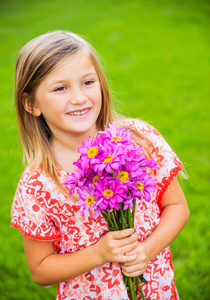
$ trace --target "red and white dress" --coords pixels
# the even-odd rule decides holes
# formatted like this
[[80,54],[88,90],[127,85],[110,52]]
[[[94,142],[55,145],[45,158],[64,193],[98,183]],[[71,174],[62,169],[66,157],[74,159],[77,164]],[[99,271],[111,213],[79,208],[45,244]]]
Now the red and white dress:
[[[12,227],[18,228],[23,235],[30,238],[43,241],[53,241],[55,250],[58,253],[63,254],[77,251],[96,242],[99,238],[107,229],[106,223],[103,217],[91,217],[87,215],[83,217],[79,210],[79,207],[60,191],[53,180],[42,171],[37,169],[32,176],[27,168],[23,174],[18,186],[13,204],[12,215]],[[136,120],[126,121],[127,126],[134,128],[141,132],[148,137],[155,147],[158,153],[161,167],[156,173],[157,182],[157,188],[156,192],[152,194],[152,199],[149,203],[142,201],[137,201],[136,213],[135,228],[139,235],[139,240],[145,239],[154,229],[158,225],[162,208],[161,201],[164,193],[170,183],[183,167],[178,158],[160,134],[152,126]],[[127,292],[123,282],[123,278],[118,263],[106,263],[74,279],[58,284],[57,291],[57,300],[129,300]],[[169,247],[167,247],[150,262],[144,276],[148,280],[148,284],[142,284],[142,288],[146,299],[154,299],[175,300],[179,299],[175,286],[174,279],[174,272]],[[66,172],[61,171],[59,175],[62,181],[66,180],[65,176]],[[155,151],[152,151],[153,157],[157,160]],[[140,293],[138,299],[142,299]]]

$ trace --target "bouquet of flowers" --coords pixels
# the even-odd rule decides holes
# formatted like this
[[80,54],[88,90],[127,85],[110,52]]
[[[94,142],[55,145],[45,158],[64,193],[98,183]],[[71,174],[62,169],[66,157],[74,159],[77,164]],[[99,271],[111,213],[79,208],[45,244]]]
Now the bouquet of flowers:
[[[146,158],[142,151],[142,146],[135,146],[132,140],[132,133],[123,127],[116,127],[113,122],[103,131],[99,131],[96,137],[84,141],[82,146],[77,150],[81,154],[79,159],[74,164],[79,168],[71,174],[66,175],[67,179],[63,184],[70,185],[69,194],[71,195],[76,189],[79,195],[79,200],[76,204],[80,206],[83,215],[89,212],[92,217],[91,211],[94,211],[96,215],[102,215],[106,221],[109,230],[120,230],[128,228],[134,228],[136,199],[149,202],[151,198],[151,192],[154,192],[156,188],[155,184],[156,180],[151,175],[151,169],[158,169],[156,162],[152,159]],[[141,281],[147,283],[142,274],[141,276],[133,278],[124,276],[124,280],[130,299],[135,300],[139,288],[143,300],[144,298],[141,286]]]

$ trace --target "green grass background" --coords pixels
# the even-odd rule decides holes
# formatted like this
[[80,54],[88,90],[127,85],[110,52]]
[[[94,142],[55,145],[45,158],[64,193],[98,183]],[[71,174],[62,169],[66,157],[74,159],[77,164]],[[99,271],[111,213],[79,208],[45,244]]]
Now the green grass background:
[[160,131],[184,163],[189,176],[189,181],[180,180],[190,208],[191,216],[185,228],[171,246],[175,270],[176,283],[181,300],[210,299],[209,224],[210,199],[209,194],[210,165],[209,160],[209,91],[209,3],[204,0],[146,0],[83,0],[44,0],[1,0],[0,5],[0,135],[0,154],[1,158],[0,169],[1,178],[0,183],[1,198],[0,221],[0,300],[29,299],[55,299],[56,286],[48,289],[35,285],[30,276],[25,259],[21,235],[18,230],[10,229],[10,209],[14,193],[23,168],[22,157],[14,106],[14,68],[17,55],[22,46],[31,39],[50,30],[62,29],[73,31],[86,37],[103,57],[114,96],[121,101],[116,106],[119,111],[129,116],[141,118],[149,122]]

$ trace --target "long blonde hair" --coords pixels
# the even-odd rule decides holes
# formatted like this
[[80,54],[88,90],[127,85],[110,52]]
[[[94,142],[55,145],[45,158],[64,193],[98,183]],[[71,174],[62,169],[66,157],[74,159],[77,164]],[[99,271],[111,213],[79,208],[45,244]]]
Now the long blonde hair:
[[[18,56],[16,65],[15,88],[15,96],[17,117],[24,154],[24,159],[27,163],[32,171],[39,167],[46,172],[46,174],[52,177],[59,188],[66,194],[66,190],[59,179],[57,165],[52,154],[50,143],[51,131],[42,115],[37,117],[27,111],[24,106],[24,99],[23,94],[26,93],[30,98],[30,104],[33,112],[36,89],[42,80],[53,71],[60,66],[63,61],[76,52],[80,50],[84,50],[88,52],[98,76],[101,88],[102,100],[102,106],[96,123],[98,130],[103,130],[105,126],[114,121],[120,125],[122,120],[114,111],[112,105],[111,96],[105,76],[100,62],[96,52],[88,42],[81,37],[73,33],[66,31],[53,31],[40,36],[32,40],[23,47]],[[145,140],[151,144],[149,140],[144,137],[140,132],[133,132],[142,138],[135,139],[146,148]]]

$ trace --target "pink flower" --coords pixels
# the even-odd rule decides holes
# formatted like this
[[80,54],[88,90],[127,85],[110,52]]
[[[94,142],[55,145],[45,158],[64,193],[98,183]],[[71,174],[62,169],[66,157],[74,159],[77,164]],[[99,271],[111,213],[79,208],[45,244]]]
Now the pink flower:
[[119,178],[118,178],[110,183],[111,182],[104,180],[99,180],[96,184],[96,188],[97,206],[98,206],[100,210],[106,210],[110,211],[113,209],[119,210],[120,208],[119,202],[120,204],[124,201],[128,191],[125,185],[121,183]]
[[78,207],[79,205],[83,215],[85,215],[88,211],[92,217],[91,210],[92,209],[94,210],[96,214],[100,215],[100,209],[99,211],[96,205],[95,189],[93,184],[88,184],[78,189],[78,193],[80,197],[79,201],[75,203]]
[[[122,165],[121,166],[118,170],[117,176],[120,178],[121,177],[120,175],[124,176],[123,175],[122,171],[127,173],[127,181],[131,180],[136,177],[136,176],[142,172],[143,172],[138,163],[134,161],[128,161],[127,159],[126,164]],[[126,182],[123,180],[121,180],[121,182]],[[122,174],[120,174],[121,172]]]
[[149,202],[151,199],[151,193],[155,191],[156,187],[154,184],[155,184],[157,180],[151,177],[150,174],[145,172],[141,176],[137,177],[135,181],[136,185],[136,188],[132,189],[131,192],[132,197],[135,198],[141,199],[143,195],[145,201]]
[[92,160],[96,159],[101,152],[101,150],[100,143],[96,143],[97,139],[96,139],[89,137],[89,139],[83,141],[83,146],[79,148],[78,147],[78,152],[81,153],[79,160],[76,162],[74,164],[79,167],[79,166],[83,168],[83,167],[86,168],[90,164]]
[[129,146],[133,145],[133,141],[131,140],[132,136],[132,133],[129,131],[124,129],[125,126],[121,127],[116,127],[115,123],[113,122],[113,123],[108,125],[110,126],[104,130],[106,131],[100,131],[99,133],[103,138],[104,142],[107,143],[107,141],[110,141],[117,144]]
[[100,175],[104,172],[109,173],[107,174],[112,174],[113,170],[115,173],[120,167],[120,165],[125,164],[125,160],[123,157],[123,153],[124,155],[123,149],[120,147],[115,147],[115,146],[111,144],[107,144],[106,149],[104,146],[100,154],[97,159],[92,160],[91,164],[92,163],[94,171]]
[[[113,122],[105,131],[100,131],[95,138],[88,137],[88,140],[83,141],[83,145],[78,150],[80,157],[74,164],[79,169],[66,176],[67,180],[64,184],[70,186],[69,192],[71,195],[76,188],[80,196],[79,205],[81,205],[84,214],[94,208],[99,213],[100,210],[105,210],[120,209],[119,203],[123,203],[124,211],[129,207],[133,208],[133,201],[136,197],[140,199],[143,197],[146,201],[150,201],[151,197],[151,193],[155,191],[155,185],[156,180],[150,176],[147,169],[158,169],[156,162],[152,159],[147,159],[143,153],[141,146],[134,146],[131,133],[122,127],[116,127]],[[90,202],[95,198],[93,203]]]
[[70,175],[68,172],[66,176],[67,180],[62,184],[65,185],[70,185],[69,194],[70,195],[74,192],[75,188],[80,187],[84,185],[85,179],[84,169],[78,169],[80,170],[76,170],[72,173]]

